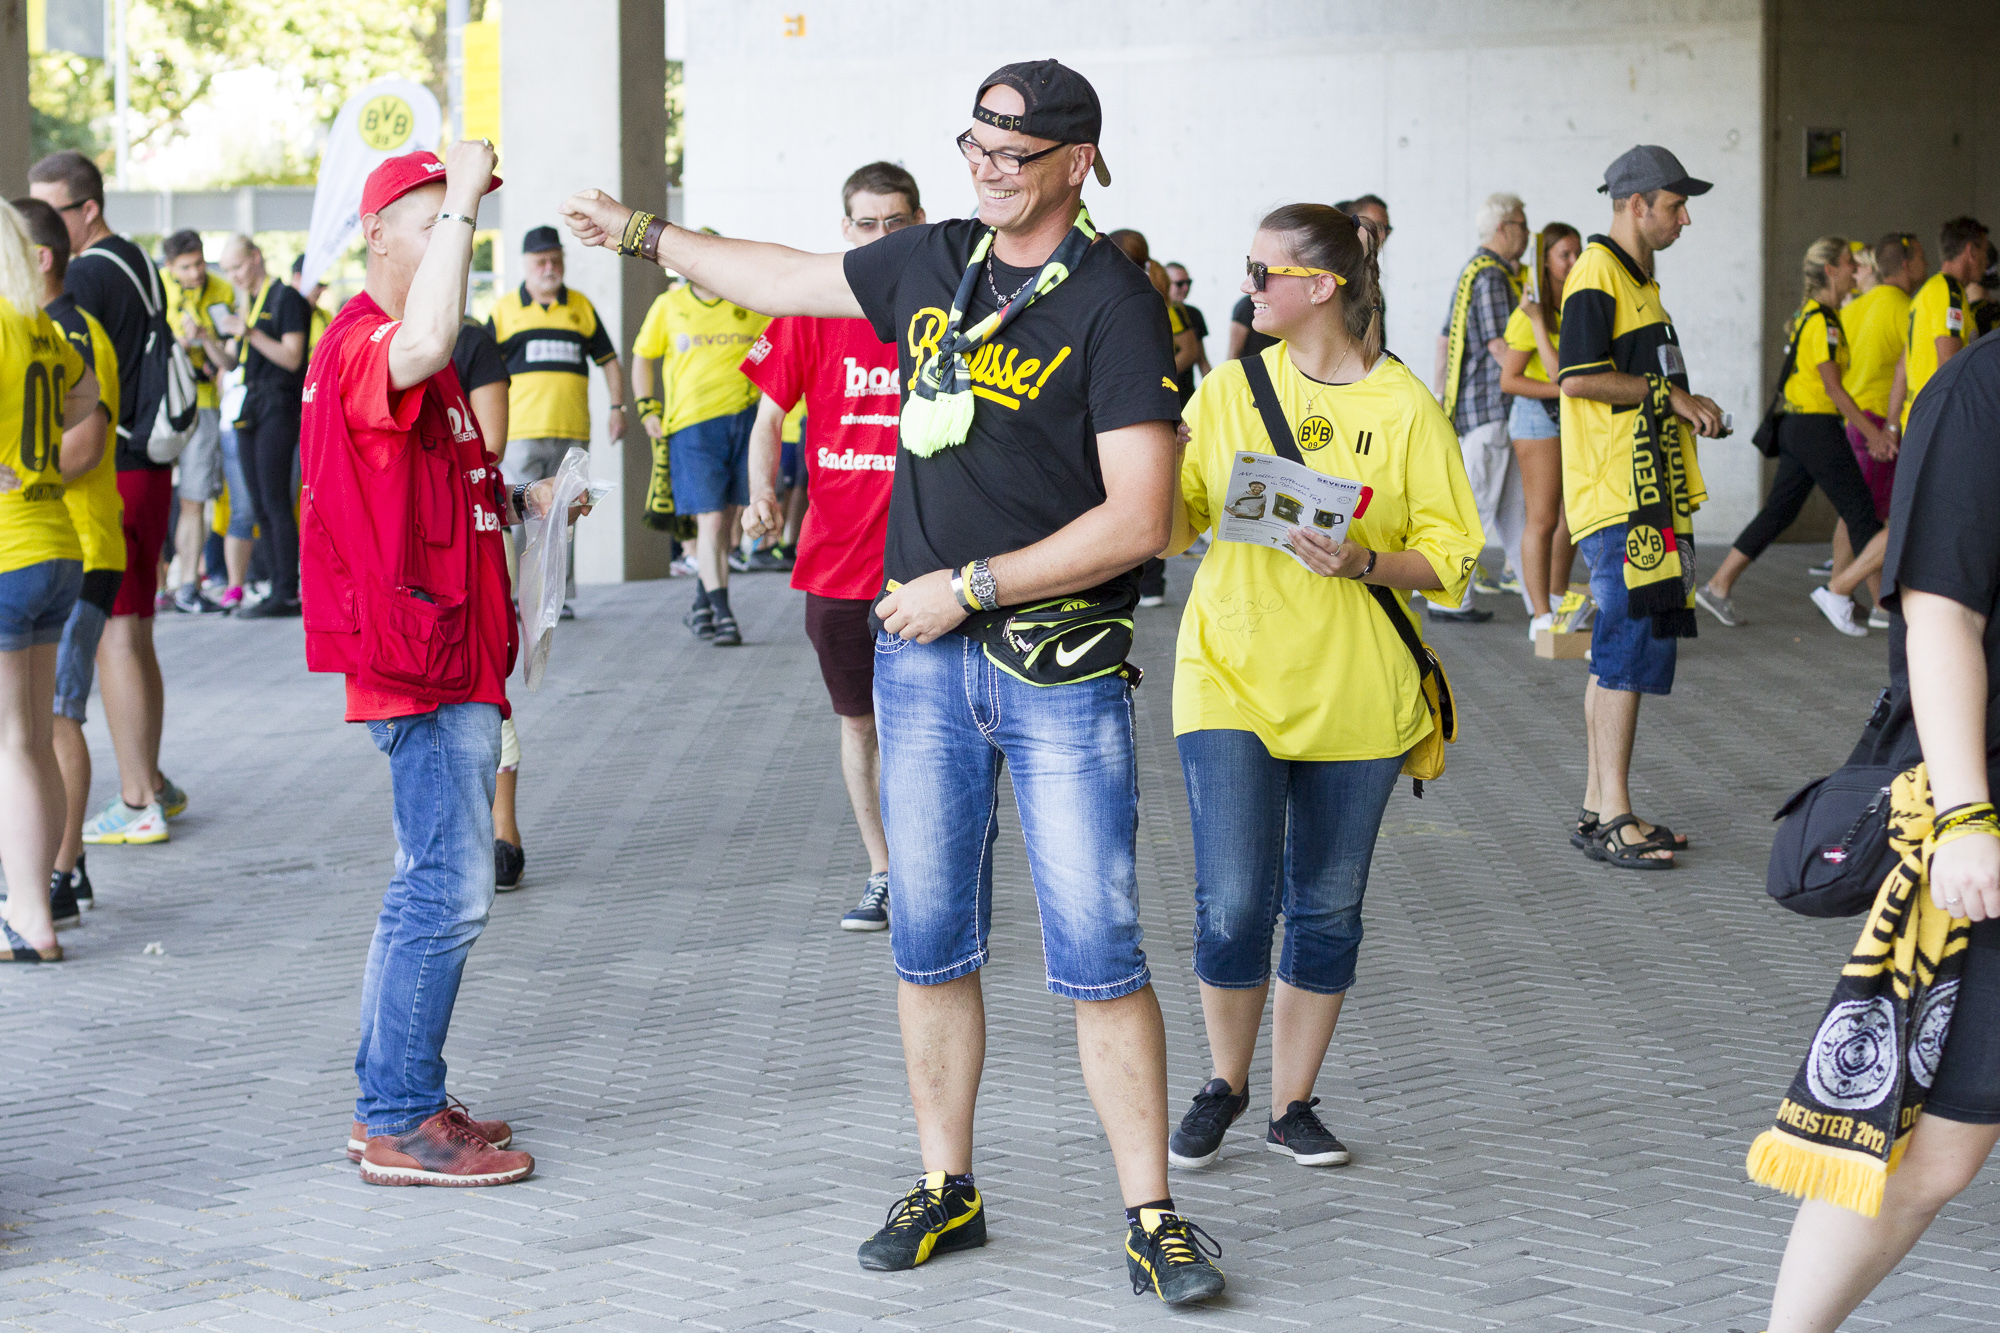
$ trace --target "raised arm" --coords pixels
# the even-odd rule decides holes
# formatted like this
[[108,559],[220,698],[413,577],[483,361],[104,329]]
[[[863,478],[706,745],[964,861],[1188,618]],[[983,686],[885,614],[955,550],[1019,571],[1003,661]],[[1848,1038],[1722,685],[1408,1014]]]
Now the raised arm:
[[[388,360],[392,387],[401,391],[422,383],[450,363],[459,332],[473,246],[474,228],[456,220],[429,223],[431,238],[414,276],[403,308],[403,318],[391,340]],[[444,211],[474,218],[490,183],[496,160],[492,146],[482,140],[457,142],[447,151]],[[408,195],[387,207],[409,207]]]
[[[842,254],[814,254],[775,244],[712,236],[661,221],[655,263],[740,306],[771,316],[795,315],[854,319],[864,314],[846,281]],[[625,240],[635,211],[600,190],[592,189],[574,194],[561,208],[562,219],[581,243],[636,256],[642,235]]]

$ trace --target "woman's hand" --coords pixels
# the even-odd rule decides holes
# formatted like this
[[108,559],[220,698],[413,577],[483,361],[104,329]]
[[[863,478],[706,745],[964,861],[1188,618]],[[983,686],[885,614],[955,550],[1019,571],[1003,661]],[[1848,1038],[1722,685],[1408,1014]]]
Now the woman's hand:
[[1372,551],[1350,540],[1344,540],[1337,545],[1317,530],[1294,526],[1287,531],[1294,548],[1310,570],[1323,576],[1357,579],[1368,565]]
[[1895,459],[1898,451],[1895,437],[1881,427],[1868,423],[1861,427],[1865,446],[1871,458],[1878,461],[1887,462]]
[[1968,918],[1974,922],[2000,918],[2000,836],[1974,835],[1959,838],[1936,850],[1930,862],[1929,883],[1934,904],[1956,918]]
[[1519,306],[1521,310],[1534,325],[1545,328],[1545,317],[1541,303],[1524,293]]

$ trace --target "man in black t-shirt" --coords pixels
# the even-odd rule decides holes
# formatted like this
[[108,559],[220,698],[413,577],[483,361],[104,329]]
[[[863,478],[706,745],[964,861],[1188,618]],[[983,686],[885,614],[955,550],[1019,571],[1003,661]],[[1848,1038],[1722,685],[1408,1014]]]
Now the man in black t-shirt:
[[1185,266],[1175,261],[1165,265],[1169,280],[1169,300],[1178,310],[1190,331],[1194,333],[1200,350],[1194,363],[1181,371],[1177,378],[1179,394],[1183,407],[1191,400],[1197,383],[1197,370],[1203,378],[1212,372],[1205,348],[1209,330],[1202,310],[1186,303],[1191,289],[1191,276]]
[[246,235],[237,234],[224,244],[221,264],[237,292],[242,311],[217,326],[235,340],[233,354],[244,369],[245,396],[237,426],[241,464],[259,514],[259,534],[272,580],[269,596],[235,613],[242,619],[299,616],[299,536],[293,505],[308,337],[312,321],[312,308],[294,287],[268,274],[261,249]]
[[120,391],[115,462],[127,561],[98,650],[100,686],[120,772],[120,795],[85,824],[86,844],[148,845],[169,840],[167,822],[186,809],[187,795],[158,770],[164,711],[164,687],[152,635],[158,580],[174,497],[172,464],[155,464],[146,452],[158,400],[141,403],[141,375],[154,311],[164,310],[165,289],[155,266],[139,247],[112,232],[105,221],[103,178],[95,164],[78,152],[62,151],[39,160],[30,171],[30,195],[53,206],[63,217],[71,244],[71,260],[64,279],[65,293],[101,323],[118,357]]
[[[2000,827],[1990,805],[2000,773],[2000,522],[2000,471],[1991,466],[1994,424],[2000,417],[2000,340],[1987,336],[1954,355],[1938,369],[1914,403],[1897,464],[1882,577],[1882,605],[1892,614],[1890,668],[1894,719],[1913,711],[1934,814],[1952,813],[1961,826],[1925,849],[1924,904],[1972,922],[1958,979],[1934,988],[1922,1004],[1921,1037],[1909,1039],[1908,1067],[1931,1063],[1925,1100],[1897,1170],[1886,1179],[1877,1215],[1866,1217],[1810,1199],[1798,1211],[1778,1275],[1770,1328],[1836,1328],[1916,1243],[1942,1205],[1976,1178],[1992,1149],[2000,1119]],[[1811,1060],[1833,1064],[1816,1042]]]
[[[1116,1163],[1127,1214],[1127,1275],[1171,1304],[1215,1296],[1224,1283],[1167,1194],[1164,1029],[1140,944],[1135,864],[1136,762],[1125,664],[1138,565],[1166,545],[1177,484],[1173,427],[1179,413],[1165,306],[1146,275],[1096,235],[1079,203],[1085,179],[1111,180],[1097,147],[1102,113],[1088,81],[1052,60],[1006,66],[983,81],[960,147],[978,199],[978,217],[910,227],[839,257],[687,232],[590,189],[562,210],[580,240],[655,260],[731,301],[773,315],[862,316],[899,349],[903,404],[876,636],[875,692],[899,1012],[926,1173],[859,1253],[863,1268],[894,1271],[985,1241],[984,1206],[971,1178],[973,1110],[984,1057],[984,1012],[978,975],[987,954],[999,769],[1010,768],[1033,871],[1050,989],[1075,1001],[1079,1054]],[[1032,607],[1053,637],[1016,617]]]

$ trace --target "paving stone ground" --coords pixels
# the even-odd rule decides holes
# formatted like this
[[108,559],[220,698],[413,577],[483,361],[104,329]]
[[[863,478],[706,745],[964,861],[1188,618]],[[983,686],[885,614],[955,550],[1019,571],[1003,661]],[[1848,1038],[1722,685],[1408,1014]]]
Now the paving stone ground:
[[[917,1166],[883,938],[835,929],[866,875],[837,774],[836,732],[801,625],[800,597],[766,574],[735,583],[747,644],[734,652],[695,644],[677,624],[687,581],[587,589],[539,694],[520,694],[528,887],[501,897],[468,969],[448,1050],[454,1090],[482,1114],[508,1117],[539,1170],[517,1187],[470,1191],[368,1188],[343,1157],[359,977],[390,855],[386,767],[361,729],[340,724],[340,682],[303,672],[297,624],[163,620],[158,633],[170,691],[164,767],[192,796],[170,845],[91,853],[102,907],[66,939],[66,964],[0,973],[10,1040],[0,1152],[0,1326],[38,1329],[913,1329],[1070,1330],[1158,1327],[1166,1314],[1125,1287],[1113,1173],[1077,1072],[1070,1007],[1046,994],[1024,858],[1013,828],[1001,838],[978,1167],[992,1217],[990,1246],[901,1276],[862,1274],[852,1253]],[[1806,601],[1812,547],[1778,547],[1739,585],[1750,628],[1701,627],[1671,699],[1646,702],[1636,766],[1640,807],[1696,841],[1673,874],[1626,874],[1586,863],[1564,837],[1582,783],[1581,664],[1535,661],[1516,605],[1488,627],[1433,629],[1459,691],[1464,735],[1426,800],[1395,796],[1374,865],[1360,973],[1319,1087],[1323,1113],[1357,1155],[1349,1169],[1310,1172],[1260,1148],[1269,1066],[1255,1070],[1253,1113],[1209,1171],[1175,1174],[1176,1199],[1223,1243],[1229,1298],[1181,1320],[1211,1330],[1759,1330],[1791,1206],[1743,1180],[1743,1153],[1783,1093],[1856,927],[1786,915],[1761,893],[1771,811],[1791,788],[1840,762],[1885,675],[1886,638],[1840,639]],[[1172,639],[1192,565],[1176,561],[1170,607],[1143,613],[1141,878],[1147,943],[1168,1028],[1175,1114],[1208,1072],[1189,954],[1193,865],[1170,713]],[[2000,1194],[1989,1172],[1850,1325],[1920,1333],[1992,1326]],[[108,740],[92,717],[100,800],[112,790]]]

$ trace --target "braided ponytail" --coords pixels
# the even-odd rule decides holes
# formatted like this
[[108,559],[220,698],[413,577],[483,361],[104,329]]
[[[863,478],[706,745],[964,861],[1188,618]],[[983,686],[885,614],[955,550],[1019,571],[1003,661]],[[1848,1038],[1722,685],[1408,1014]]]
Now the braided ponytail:
[[1347,332],[1360,343],[1365,360],[1372,365],[1383,349],[1382,298],[1378,256],[1381,241],[1371,220],[1357,218],[1329,205],[1302,203],[1282,206],[1264,217],[1258,229],[1289,235],[1293,254],[1303,266],[1322,268],[1339,275],[1345,284],[1337,292]]

